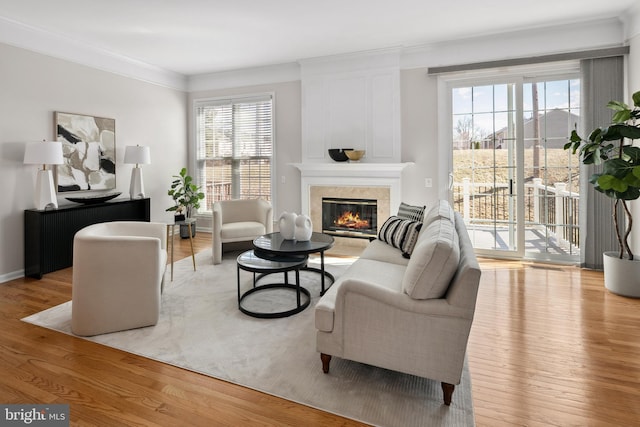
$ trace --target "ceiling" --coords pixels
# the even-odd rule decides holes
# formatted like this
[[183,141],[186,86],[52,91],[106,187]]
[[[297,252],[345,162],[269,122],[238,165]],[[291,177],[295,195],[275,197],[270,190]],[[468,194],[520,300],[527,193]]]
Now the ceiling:
[[637,0],[538,0],[527,2],[508,0],[464,0],[435,2],[424,0],[194,0],[0,0],[0,16],[12,22],[49,35],[56,40],[67,40],[75,44],[127,58],[187,76],[229,70],[294,62],[300,59],[383,48],[423,46],[447,41],[520,30],[624,16],[624,12],[636,4]]

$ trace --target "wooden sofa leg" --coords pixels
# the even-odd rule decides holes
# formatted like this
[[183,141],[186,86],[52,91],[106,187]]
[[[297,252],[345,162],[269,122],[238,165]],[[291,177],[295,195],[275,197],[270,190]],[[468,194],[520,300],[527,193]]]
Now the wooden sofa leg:
[[329,372],[329,367],[332,356],[327,354],[321,353],[320,358],[321,356],[322,365],[322,369],[325,374]]
[[449,406],[451,404],[452,396],[455,386],[451,384],[443,382],[441,384],[443,392],[444,401],[445,405]]

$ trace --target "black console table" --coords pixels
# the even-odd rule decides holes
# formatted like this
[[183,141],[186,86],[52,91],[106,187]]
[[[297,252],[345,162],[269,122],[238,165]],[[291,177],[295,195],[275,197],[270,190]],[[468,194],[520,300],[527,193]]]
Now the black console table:
[[31,209],[25,210],[24,225],[24,254],[25,276],[41,279],[43,274],[71,266],[73,258],[73,240],[76,232],[89,225],[97,223],[113,221],[150,221],[150,198],[131,200],[127,199],[117,200],[94,204],[78,204],[61,206],[57,209],[45,210]]

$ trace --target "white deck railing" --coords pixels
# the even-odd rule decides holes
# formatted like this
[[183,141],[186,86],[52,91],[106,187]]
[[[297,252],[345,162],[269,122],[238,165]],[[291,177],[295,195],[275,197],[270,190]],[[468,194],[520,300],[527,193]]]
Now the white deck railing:
[[[578,222],[579,194],[566,189],[567,183],[556,183],[552,186],[543,186],[541,178],[533,178],[531,182],[525,183],[525,225],[529,227],[538,227],[545,228],[556,237],[559,244],[579,247],[579,229]],[[454,208],[464,216],[466,222],[479,224],[494,222],[506,224],[515,220],[515,205],[509,194],[509,183],[473,183],[466,177],[462,182],[453,183]]]

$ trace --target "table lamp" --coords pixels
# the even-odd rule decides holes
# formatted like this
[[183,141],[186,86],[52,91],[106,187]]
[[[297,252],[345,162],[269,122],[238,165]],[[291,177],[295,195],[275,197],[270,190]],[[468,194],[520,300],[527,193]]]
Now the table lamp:
[[150,164],[150,147],[137,145],[135,146],[126,146],[125,153],[124,163],[129,164],[135,164],[135,167],[132,169],[130,187],[130,198],[132,199],[145,198],[143,181],[141,168],[138,166],[141,164]]
[[34,199],[37,209],[58,208],[57,198],[54,186],[53,176],[51,170],[47,169],[47,165],[56,165],[64,163],[62,147],[61,142],[55,141],[48,142],[44,141],[40,142],[27,143],[24,158],[24,164],[39,164],[43,165],[42,170],[38,170]]

